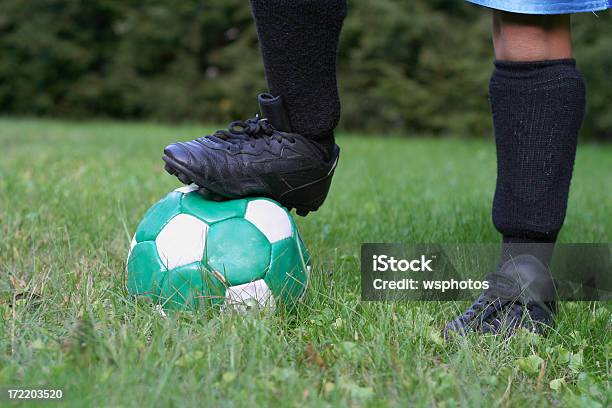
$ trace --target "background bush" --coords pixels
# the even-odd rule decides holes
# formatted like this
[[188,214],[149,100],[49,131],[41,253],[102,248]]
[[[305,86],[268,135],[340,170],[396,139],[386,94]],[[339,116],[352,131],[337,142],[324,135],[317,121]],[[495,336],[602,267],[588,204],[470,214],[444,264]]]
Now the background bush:
[[[0,110],[2,114],[74,117],[103,117],[220,123],[251,116],[257,110],[255,95],[267,88],[247,0],[146,0],[1,0],[0,5]],[[487,99],[487,88],[493,57],[490,41],[490,17],[487,11],[460,1],[426,0],[352,0],[342,36],[339,61],[339,77],[343,106],[342,128],[367,132],[386,133],[461,135],[489,135],[491,126]],[[592,138],[610,138],[612,133],[612,90],[609,81],[612,64],[612,13],[586,14],[574,17],[575,54],[589,84],[589,105],[583,135]]]

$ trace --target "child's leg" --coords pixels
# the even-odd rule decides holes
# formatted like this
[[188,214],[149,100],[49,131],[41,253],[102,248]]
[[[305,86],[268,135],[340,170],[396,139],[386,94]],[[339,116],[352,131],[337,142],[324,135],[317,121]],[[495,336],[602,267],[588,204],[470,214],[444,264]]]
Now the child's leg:
[[292,131],[303,135],[315,140],[331,151],[334,144],[333,130],[336,126],[340,117],[340,105],[336,77],[336,60],[340,31],[347,12],[347,0],[295,0],[291,1],[277,0],[250,0],[257,30],[267,80],[271,94],[282,97],[292,126]]
[[570,15],[532,15],[511,13],[493,10],[493,42],[496,59],[508,61],[532,61],[551,60],[571,58],[572,51],[570,25]]
[[[553,245],[564,221],[577,143],[577,135],[582,122],[585,106],[585,83],[571,56],[569,15],[528,15],[494,11],[493,35],[496,58],[494,70],[491,77],[489,93],[496,141],[498,165],[496,190],[493,205],[493,222],[503,237],[502,258],[497,271],[490,278],[491,288],[483,293],[473,305],[446,326],[444,335],[463,334],[471,329],[486,333],[497,333],[520,326],[539,331],[545,326],[552,323],[554,290],[546,265],[550,263]],[[523,281],[539,282],[517,297],[504,296],[510,281],[516,282],[519,275]]]
[[528,15],[494,11],[493,26],[493,38],[496,60],[490,83],[490,100],[496,139],[498,163],[497,183],[493,207],[493,220],[505,243],[505,258],[527,252],[533,252],[544,264],[550,261],[550,251],[541,250],[542,246],[535,246],[533,250],[524,245],[511,245],[515,243],[553,243],[564,221],[578,135],[585,109],[585,83],[571,56],[570,15]]
[[[163,158],[166,170],[185,184],[195,183],[201,187],[200,192],[216,198],[235,198],[251,196],[262,196],[274,199],[289,209],[294,208],[300,216],[317,210],[326,198],[339,157],[339,147],[335,144],[334,131],[340,116],[340,104],[336,80],[336,57],[341,27],[347,11],[347,0],[250,0],[257,31],[270,94],[261,94],[258,99],[262,116],[232,124],[229,129],[187,142],[173,143],[165,147]],[[248,64],[254,61],[243,61]]]

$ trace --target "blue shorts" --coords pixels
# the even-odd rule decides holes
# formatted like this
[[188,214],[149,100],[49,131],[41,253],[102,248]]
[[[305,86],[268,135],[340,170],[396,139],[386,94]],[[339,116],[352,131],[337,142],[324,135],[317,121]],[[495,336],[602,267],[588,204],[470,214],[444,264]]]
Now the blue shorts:
[[582,12],[593,12],[612,8],[612,0],[466,0],[472,3],[499,10],[517,13],[528,14],[566,14]]

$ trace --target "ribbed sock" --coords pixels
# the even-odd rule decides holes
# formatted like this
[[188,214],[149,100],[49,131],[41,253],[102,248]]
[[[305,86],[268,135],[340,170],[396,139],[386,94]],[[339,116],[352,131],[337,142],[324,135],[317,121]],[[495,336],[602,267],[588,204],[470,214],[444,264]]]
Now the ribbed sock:
[[334,146],[334,130],[340,117],[340,105],[336,77],[336,63],[338,43],[341,27],[347,12],[346,0],[251,0],[251,6],[257,29],[265,71],[270,93],[275,96],[281,96],[290,119],[292,131],[313,139],[329,152]]
[[493,207],[493,221],[498,231],[503,235],[502,260],[524,253],[531,253],[546,264],[550,263],[553,245],[564,222],[575,156],[578,132],[583,119],[585,107],[585,85],[581,73],[577,70],[573,59],[529,62],[496,61],[490,84],[490,101],[496,138],[498,167],[497,182]]

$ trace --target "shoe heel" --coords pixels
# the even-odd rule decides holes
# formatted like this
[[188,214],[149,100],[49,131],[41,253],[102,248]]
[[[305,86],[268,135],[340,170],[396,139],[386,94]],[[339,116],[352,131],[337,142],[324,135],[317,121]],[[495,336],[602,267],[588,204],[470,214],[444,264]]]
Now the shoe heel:
[[298,215],[302,216],[306,216],[309,212],[318,210],[325,200],[328,194],[333,176],[337,164],[337,160],[330,172],[325,176],[311,183],[288,192],[280,198],[280,202],[288,208],[295,208]]

